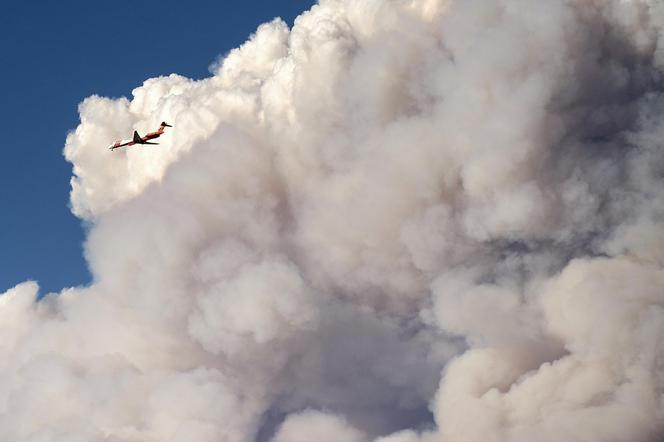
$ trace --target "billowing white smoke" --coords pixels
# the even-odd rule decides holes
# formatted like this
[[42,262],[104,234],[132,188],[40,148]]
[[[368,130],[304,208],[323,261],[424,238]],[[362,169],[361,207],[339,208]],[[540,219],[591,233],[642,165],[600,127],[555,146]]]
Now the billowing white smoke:
[[[95,281],[90,287],[69,289],[35,303],[37,285],[24,283],[0,296],[0,441],[196,441],[475,442],[498,441],[656,441],[664,434],[664,3],[658,0],[622,1],[323,0],[288,27],[279,19],[261,26],[246,44],[227,55],[211,78],[196,82],[176,75],[148,80],[128,99],[87,98],[80,106],[81,125],[68,136],[64,154],[74,167],[71,200],[73,211],[92,225],[85,251]],[[162,119],[173,124],[159,145],[109,152],[102,148],[110,140],[153,129]]]

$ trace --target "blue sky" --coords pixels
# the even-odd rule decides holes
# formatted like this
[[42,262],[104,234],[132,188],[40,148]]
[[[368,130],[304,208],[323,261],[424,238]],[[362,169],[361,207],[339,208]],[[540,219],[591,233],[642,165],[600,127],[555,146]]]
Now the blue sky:
[[[26,1],[3,2],[0,17],[0,79],[3,89],[0,102],[3,153],[0,164],[0,293],[22,281],[32,279],[40,283],[43,293],[88,283],[90,279],[83,256],[84,226],[68,209],[70,166],[61,155],[67,133],[78,125],[77,104],[91,94],[115,97],[127,96],[147,78],[175,73],[194,78],[208,77],[208,66],[220,55],[244,42],[259,24],[279,15],[291,25],[294,18],[313,4],[314,0],[190,1],[75,1],[62,2]],[[100,140],[100,155],[108,155],[105,147],[111,140]]]

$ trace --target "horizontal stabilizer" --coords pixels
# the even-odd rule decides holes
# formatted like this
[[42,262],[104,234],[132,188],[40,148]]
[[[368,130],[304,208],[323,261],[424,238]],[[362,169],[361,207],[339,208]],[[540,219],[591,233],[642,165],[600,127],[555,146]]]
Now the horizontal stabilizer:
[[160,143],[148,142],[142,142],[141,144],[157,145]]

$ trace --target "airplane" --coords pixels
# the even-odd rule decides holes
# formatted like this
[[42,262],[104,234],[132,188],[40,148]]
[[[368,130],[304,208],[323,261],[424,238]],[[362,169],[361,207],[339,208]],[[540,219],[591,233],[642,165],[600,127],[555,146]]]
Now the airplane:
[[158,130],[147,134],[143,137],[140,136],[137,131],[134,130],[133,139],[129,140],[122,140],[116,141],[108,147],[111,151],[118,148],[128,146],[132,146],[136,144],[143,144],[156,145],[160,143],[149,142],[149,140],[160,137],[164,132],[164,127],[174,127],[162,121]]

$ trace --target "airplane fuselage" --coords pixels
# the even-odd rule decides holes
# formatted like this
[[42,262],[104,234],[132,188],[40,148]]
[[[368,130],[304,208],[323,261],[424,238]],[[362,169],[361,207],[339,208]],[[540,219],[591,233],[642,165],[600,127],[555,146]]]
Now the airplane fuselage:
[[134,131],[134,135],[133,139],[125,140],[120,140],[115,142],[107,147],[112,150],[122,147],[127,147],[132,146],[138,144],[159,144],[157,143],[153,143],[148,141],[160,137],[164,132],[164,127],[173,127],[165,122],[162,122],[158,130],[153,132],[151,132],[142,137],[139,136],[137,131]]
[[149,140],[156,138],[157,138],[163,134],[164,132],[163,127],[162,127],[157,131],[149,133],[142,137],[142,140],[146,141]]

